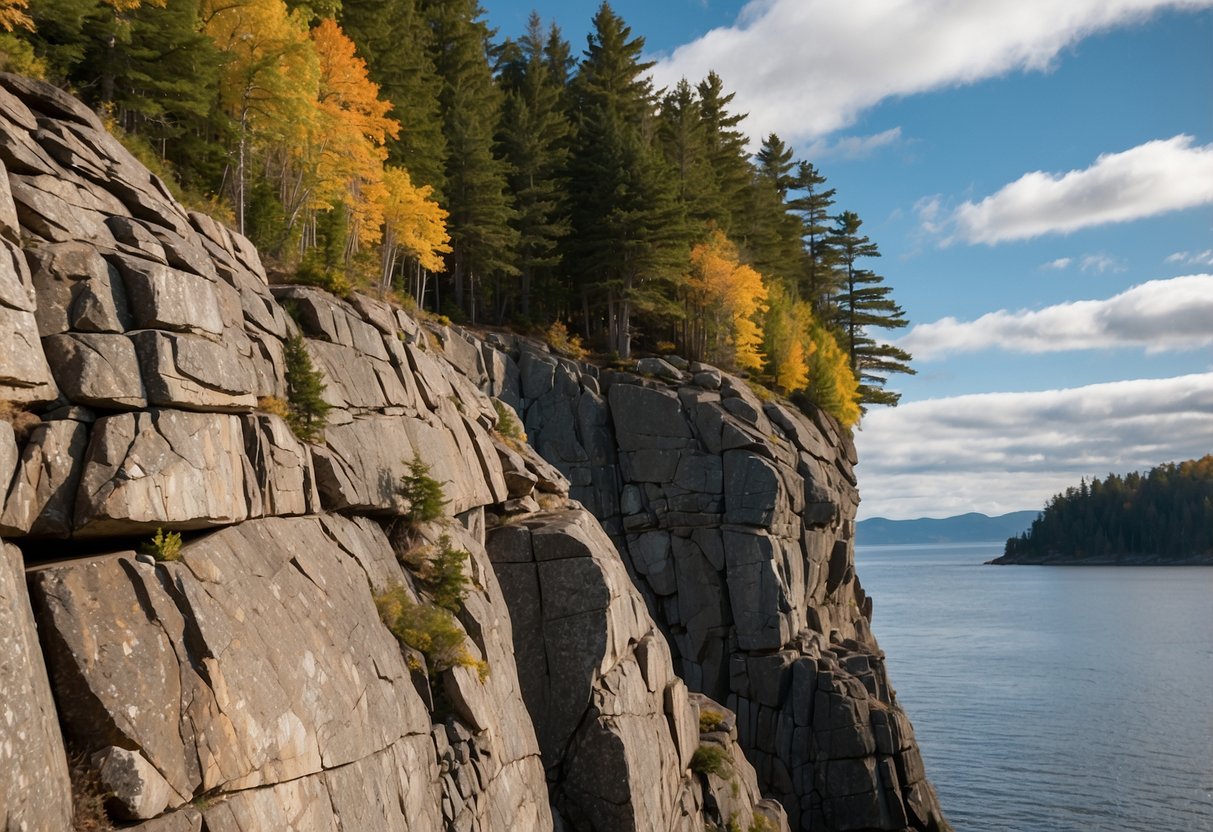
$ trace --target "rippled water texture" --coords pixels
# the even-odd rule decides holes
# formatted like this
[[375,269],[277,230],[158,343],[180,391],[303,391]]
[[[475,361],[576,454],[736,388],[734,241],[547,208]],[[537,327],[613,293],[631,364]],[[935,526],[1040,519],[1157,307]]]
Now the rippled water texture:
[[1213,832],[1213,567],[1086,567],[982,566],[982,562],[1000,553],[1000,544],[951,546],[860,547],[857,557],[859,577],[874,600],[873,630],[886,653],[892,682],[914,723],[930,777],[937,787],[946,814],[960,832]]

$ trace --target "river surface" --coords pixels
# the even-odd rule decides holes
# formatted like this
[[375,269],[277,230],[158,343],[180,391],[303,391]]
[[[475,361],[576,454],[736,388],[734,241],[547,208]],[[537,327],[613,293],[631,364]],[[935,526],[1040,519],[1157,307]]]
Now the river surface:
[[1213,567],[1096,567],[984,566],[982,562],[1002,553],[1000,544],[858,547],[858,577],[874,600],[873,629],[886,655],[891,682],[913,722],[930,777],[957,832],[1213,832]]

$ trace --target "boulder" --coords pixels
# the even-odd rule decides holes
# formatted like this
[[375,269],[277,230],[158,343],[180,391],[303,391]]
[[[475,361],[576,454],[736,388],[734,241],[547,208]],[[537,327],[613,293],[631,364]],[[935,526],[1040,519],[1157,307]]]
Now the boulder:
[[637,363],[636,371],[642,375],[657,377],[663,380],[677,383],[682,381],[683,375],[681,371],[670,362],[664,359],[655,357],[641,358]]
[[135,348],[130,339],[120,334],[71,333],[50,336],[42,340],[45,352],[62,394],[73,403],[103,410],[126,410],[146,407],[148,401],[143,384]]
[[163,264],[123,254],[112,254],[110,258],[122,275],[135,326],[141,329],[159,329],[223,337],[225,326],[220,311],[217,294],[213,282],[204,277],[172,268]]
[[0,712],[0,772],[0,830],[67,830],[72,828],[72,794],[64,746],[27,591],[21,552],[14,546],[0,542],[0,689],[4,694]]
[[0,531],[38,536],[67,537],[71,532],[77,486],[83,469],[83,460],[89,436],[88,425],[67,419],[42,423],[34,428],[25,446],[0,519]]
[[161,527],[192,529],[235,523],[260,514],[260,496],[256,489],[256,479],[244,451],[244,433],[239,416],[171,410],[152,410],[101,418],[95,423],[87,452],[83,454],[83,469],[76,501],[75,527],[83,535],[133,534]]
[[[429,736],[429,717],[415,692],[396,640],[380,622],[361,566],[328,536],[318,519],[274,519],[244,523],[185,545],[179,562],[150,565],[117,555],[50,566],[34,571],[32,581],[49,647],[52,683],[72,745],[92,753],[115,745],[140,754],[163,776],[171,791],[169,805],[176,806],[203,792],[231,792],[291,781],[360,760],[409,736]],[[391,563],[395,557],[381,533],[368,557]]]
[[[17,247],[7,240],[0,238],[0,305],[21,311],[31,312],[36,310],[36,302],[30,272],[24,255]],[[0,233],[3,233],[3,187],[0,187]],[[0,183],[6,183],[2,165],[0,165]]]
[[120,333],[131,327],[123,284],[117,272],[93,245],[73,241],[29,246],[26,251],[37,301],[36,317],[40,334],[46,336],[62,333],[69,330]]
[[[246,337],[229,337],[219,341],[191,333],[145,330],[132,336],[150,404],[157,407],[226,412],[249,411],[256,405],[257,379],[251,361],[252,345]],[[248,350],[244,355],[240,351],[241,346]]]
[[34,313],[0,305],[0,390],[5,398],[11,401],[30,402],[46,402],[56,398],[57,392],[51,372],[41,344]]
[[123,819],[134,820],[154,818],[162,812],[169,804],[174,791],[167,781],[140,752],[112,746],[93,755],[93,766],[104,789],[113,796],[110,803]]
[[609,387],[608,396],[619,448],[626,451],[650,449],[679,449],[693,446],[692,434],[677,395],[668,391],[629,384],[616,384]]
[[244,416],[245,453],[251,465],[253,479],[261,500],[262,512],[267,516],[285,516],[319,512],[321,505],[311,455],[306,444],[297,439],[283,419],[275,415],[260,413]]

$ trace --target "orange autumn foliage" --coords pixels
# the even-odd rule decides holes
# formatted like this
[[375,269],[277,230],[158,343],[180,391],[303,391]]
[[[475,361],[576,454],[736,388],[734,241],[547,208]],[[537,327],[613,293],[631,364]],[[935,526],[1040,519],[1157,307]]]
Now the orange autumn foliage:
[[683,284],[686,315],[686,344],[692,356],[725,365],[755,370],[761,369],[763,358],[760,349],[764,335],[756,317],[766,309],[767,290],[760,273],[751,267],[740,263],[737,248],[721,230],[712,230],[707,240],[693,247],[690,256],[690,267]]
[[304,168],[310,195],[307,205],[310,210],[327,210],[342,204],[348,211],[354,238],[360,243],[369,244],[379,240],[384,217],[384,164],[387,158],[386,141],[399,135],[400,123],[389,117],[390,103],[379,98],[379,87],[369,79],[366,63],[356,55],[355,45],[332,19],[326,19],[310,32],[320,70],[315,122],[305,144],[298,149],[300,163]]

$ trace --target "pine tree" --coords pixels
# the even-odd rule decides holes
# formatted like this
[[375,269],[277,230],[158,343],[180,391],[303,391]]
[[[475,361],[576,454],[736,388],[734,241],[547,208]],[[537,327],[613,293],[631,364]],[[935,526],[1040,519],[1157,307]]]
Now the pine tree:
[[746,196],[752,184],[753,172],[746,146],[749,139],[737,128],[745,119],[745,114],[732,114],[727,109],[734,97],[734,93],[725,93],[721,77],[712,71],[697,87],[708,161],[712,174],[712,187],[711,204],[705,210],[732,239],[738,239],[744,226]]
[[827,179],[810,163],[802,161],[798,164],[793,187],[800,195],[789,201],[789,208],[800,215],[803,224],[802,233],[806,254],[804,275],[800,288],[800,295],[810,302],[819,317],[828,322],[833,317],[832,299],[837,290],[837,266],[833,243],[830,209],[833,205],[836,190],[822,188]]
[[511,224],[518,233],[517,261],[521,276],[518,310],[525,320],[531,316],[533,294],[541,300],[546,318],[550,314],[559,293],[553,270],[561,261],[558,243],[569,231],[564,177],[569,132],[563,81],[554,74],[548,54],[561,52],[559,30],[553,26],[546,37],[538,13],[531,13],[527,34],[518,43],[506,42],[500,79],[505,95],[499,142],[510,169],[508,180],[517,212]]
[[432,33],[429,49],[442,84],[439,100],[447,146],[445,199],[453,252],[448,259],[448,271],[452,274],[455,305],[476,319],[481,279],[497,273],[517,274],[512,255],[518,233],[510,224],[514,214],[506,187],[506,164],[493,153],[494,138],[500,117],[501,93],[493,79],[489,61],[491,31],[481,18],[484,12],[475,0],[423,0],[421,7]]
[[604,305],[608,348],[623,357],[630,355],[634,312],[646,311],[660,317],[676,313],[671,287],[686,254],[686,226],[677,200],[675,181],[659,149],[653,146],[655,96],[646,73],[651,64],[639,61],[644,43],[604,2],[594,19],[594,32],[589,35],[585,57],[571,86],[577,130],[570,159],[570,188],[572,229],[571,266],[582,279],[581,292],[587,330],[591,330],[591,306]]
[[400,135],[388,144],[390,164],[407,168],[414,183],[419,186],[429,185],[437,198],[441,198],[444,188],[447,151],[439,98],[443,84],[435,69],[430,47],[431,34],[416,0],[342,0],[340,17],[342,28],[357,46],[360,56],[366,60],[370,78],[380,86],[381,96],[392,103],[392,117],[401,123]]
[[747,211],[743,238],[745,250],[754,266],[770,279],[779,279],[793,286],[798,285],[804,268],[804,254],[801,236],[802,222],[792,213],[786,199],[789,189],[794,185],[792,152],[776,134],[769,134],[755,158],[756,165],[745,203]]
[[303,338],[298,335],[291,335],[284,344],[285,375],[288,393],[288,412],[287,421],[295,434],[304,441],[313,443],[322,437],[328,411],[331,406],[322,398],[326,386],[322,372],[314,367]]
[[781,200],[785,200],[789,190],[797,183],[793,172],[796,167],[793,157],[793,151],[777,134],[771,133],[764,140],[756,156],[759,172],[773,184]]
[[859,260],[881,256],[877,247],[866,235],[859,234],[862,222],[854,212],[846,211],[837,217],[832,243],[837,253],[842,283],[838,301],[838,324],[842,332],[852,371],[859,380],[860,402],[896,406],[901,394],[883,389],[889,372],[911,374],[915,372],[907,363],[912,359],[909,353],[893,345],[876,341],[869,333],[869,328],[894,329],[905,327],[908,323],[901,308],[890,298],[891,288],[883,284],[884,278],[873,271],[859,267]]
[[718,225],[721,220],[714,173],[711,166],[708,138],[700,101],[694,89],[683,79],[662,98],[657,135],[666,160],[669,164],[677,184],[677,197],[690,223],[703,228]]

